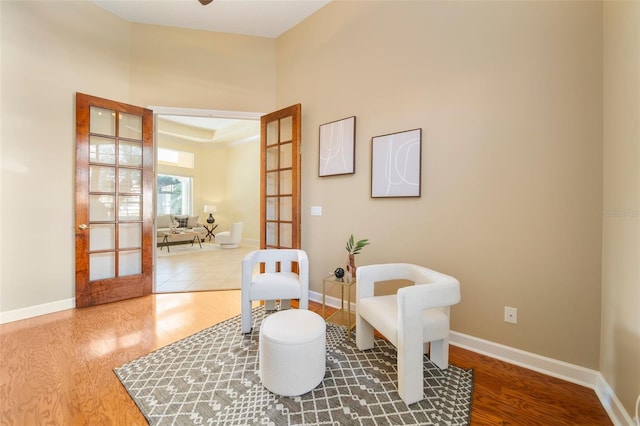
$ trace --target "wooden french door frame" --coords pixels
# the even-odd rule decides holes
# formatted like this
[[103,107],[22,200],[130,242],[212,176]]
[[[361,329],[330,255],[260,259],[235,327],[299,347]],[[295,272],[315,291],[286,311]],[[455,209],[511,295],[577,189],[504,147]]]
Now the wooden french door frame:
[[301,104],[297,104],[265,115],[261,117],[261,178],[260,189],[260,248],[301,248],[301,154],[300,150],[301,138]]
[[[151,110],[119,102],[78,93],[76,97],[76,194],[75,198],[76,266],[76,307],[84,307],[142,296],[151,293],[153,272],[153,201],[154,193],[153,114]],[[113,130],[93,129],[91,123],[100,115],[112,115]],[[108,176],[103,183],[97,182],[102,176]],[[99,209],[106,209],[106,213],[96,213]]]

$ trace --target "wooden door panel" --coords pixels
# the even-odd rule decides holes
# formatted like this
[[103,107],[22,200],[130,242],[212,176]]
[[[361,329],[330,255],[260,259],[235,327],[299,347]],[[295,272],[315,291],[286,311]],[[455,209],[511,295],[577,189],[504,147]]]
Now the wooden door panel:
[[301,169],[300,152],[301,130],[301,105],[297,104],[261,117],[261,234],[260,248],[301,248],[300,228],[300,183]]
[[151,293],[153,266],[153,111],[139,107],[78,93],[76,99],[76,307],[88,306],[136,297]]

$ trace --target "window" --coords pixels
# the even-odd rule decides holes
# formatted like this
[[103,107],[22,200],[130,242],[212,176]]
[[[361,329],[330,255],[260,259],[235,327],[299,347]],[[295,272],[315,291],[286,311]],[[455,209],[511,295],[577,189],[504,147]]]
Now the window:
[[182,167],[193,169],[194,167],[194,154],[190,152],[176,150],[164,148],[158,148],[158,163],[166,165]]
[[179,176],[165,175],[157,175],[157,214],[189,215],[193,212],[192,199],[192,178]]

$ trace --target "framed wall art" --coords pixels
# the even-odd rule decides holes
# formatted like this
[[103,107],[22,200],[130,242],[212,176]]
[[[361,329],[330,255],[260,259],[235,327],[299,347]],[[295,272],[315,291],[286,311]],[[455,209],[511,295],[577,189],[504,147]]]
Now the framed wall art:
[[421,197],[421,129],[416,129],[385,135],[372,137],[371,168],[371,197]]
[[355,121],[356,117],[352,116],[347,118],[320,125],[319,146],[319,177],[325,176],[349,174],[355,173]]

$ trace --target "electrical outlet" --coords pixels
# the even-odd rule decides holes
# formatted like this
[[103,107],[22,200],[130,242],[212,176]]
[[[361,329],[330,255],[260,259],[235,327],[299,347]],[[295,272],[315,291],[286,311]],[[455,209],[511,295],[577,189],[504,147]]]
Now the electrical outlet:
[[504,311],[504,321],[510,323],[517,324],[517,308],[509,307],[505,306]]

